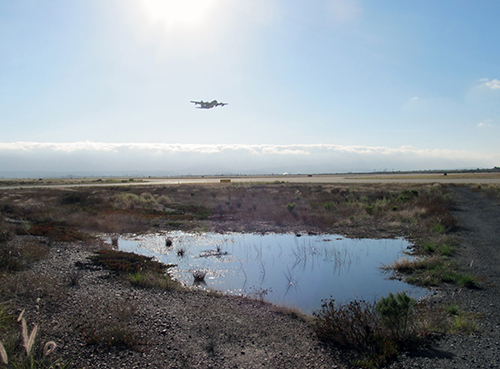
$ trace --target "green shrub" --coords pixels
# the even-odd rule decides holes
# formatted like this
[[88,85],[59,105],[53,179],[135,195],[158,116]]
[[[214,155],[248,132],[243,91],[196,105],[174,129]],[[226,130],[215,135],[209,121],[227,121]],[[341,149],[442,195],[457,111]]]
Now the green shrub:
[[439,251],[441,255],[449,257],[453,255],[455,250],[456,249],[452,246],[444,244],[439,247]]
[[163,205],[171,204],[172,200],[169,196],[165,195],[160,195],[162,196],[158,197],[157,202]]
[[158,204],[158,203],[154,197],[151,193],[142,193],[140,196],[140,203],[141,207],[147,209],[151,209],[155,208]]
[[446,311],[449,315],[454,316],[460,315],[459,314],[459,309],[457,305],[456,304],[452,304],[446,307]]
[[414,314],[414,307],[417,301],[405,294],[405,292],[401,292],[394,296],[391,292],[388,297],[383,298],[376,304],[375,309],[380,316],[383,324],[391,333],[392,338],[397,342],[402,342],[406,340],[412,327],[412,322]]
[[328,211],[332,211],[336,210],[336,204],[333,202],[326,202],[328,203],[324,203],[323,208],[324,206],[324,209]]
[[294,208],[295,210],[296,204],[294,203],[288,203],[286,206],[286,207],[289,212],[293,212]]
[[434,253],[436,251],[437,247],[437,245],[431,242],[425,242],[423,246],[423,248],[426,252],[430,253]]
[[443,234],[445,233],[445,227],[442,225],[438,223],[436,223],[433,227],[433,229],[436,233]]
[[473,275],[467,273],[463,274],[462,274],[457,277],[457,284],[462,287],[472,288],[476,288],[478,287],[478,283],[476,278]]
[[115,196],[114,195],[113,202],[115,207],[121,209],[129,209],[140,204],[140,199],[138,195],[131,193],[122,193]]
[[177,289],[178,284],[172,280],[168,274],[161,275],[163,274],[156,273],[149,271],[138,271],[135,273],[127,274],[127,278],[130,283],[135,286],[147,288],[159,288],[168,290]]

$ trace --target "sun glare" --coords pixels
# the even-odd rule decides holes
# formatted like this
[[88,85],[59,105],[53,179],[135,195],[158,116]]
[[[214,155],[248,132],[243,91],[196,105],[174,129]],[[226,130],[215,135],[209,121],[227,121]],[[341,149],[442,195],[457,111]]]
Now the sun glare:
[[149,22],[155,25],[161,25],[168,29],[183,27],[191,28],[201,25],[208,17],[215,2],[214,0],[142,0],[140,4],[147,17]]

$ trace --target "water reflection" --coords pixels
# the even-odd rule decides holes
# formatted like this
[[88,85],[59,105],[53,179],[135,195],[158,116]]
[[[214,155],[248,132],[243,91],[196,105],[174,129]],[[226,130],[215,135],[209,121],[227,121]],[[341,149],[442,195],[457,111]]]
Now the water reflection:
[[[388,280],[379,267],[383,264],[388,264],[400,257],[401,252],[407,248],[408,242],[402,239],[379,240],[363,239],[350,239],[334,235],[304,236],[300,237],[290,234],[271,234],[263,235],[234,233],[230,234],[169,232],[171,233],[134,237],[124,237],[119,240],[119,249],[155,257],[162,262],[168,264],[178,264],[171,274],[186,285],[195,285],[234,294],[243,294],[261,297],[278,304],[299,308],[306,313],[310,313],[320,308],[322,299],[332,297],[340,303],[355,299],[371,300],[385,296],[390,292],[406,291],[416,298],[426,295],[426,290],[414,287],[397,280]],[[202,271],[206,273],[203,283],[194,283],[193,271]],[[170,240],[172,245],[166,246],[166,240]]]

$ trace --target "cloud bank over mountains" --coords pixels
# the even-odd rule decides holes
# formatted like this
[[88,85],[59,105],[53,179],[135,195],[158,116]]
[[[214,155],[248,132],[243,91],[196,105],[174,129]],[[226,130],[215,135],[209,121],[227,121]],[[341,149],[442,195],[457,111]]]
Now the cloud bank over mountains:
[[307,173],[328,173],[388,170],[452,169],[458,168],[493,167],[500,163],[500,155],[473,153],[463,150],[433,149],[418,149],[407,145],[398,148],[320,144],[274,145],[266,144],[167,144],[157,143],[113,143],[91,142],[57,143],[15,142],[13,143],[0,143],[0,177],[16,176],[16,174],[40,176],[46,173],[65,175],[84,173],[88,175],[123,175],[127,174],[148,175],[189,175],[234,174]]

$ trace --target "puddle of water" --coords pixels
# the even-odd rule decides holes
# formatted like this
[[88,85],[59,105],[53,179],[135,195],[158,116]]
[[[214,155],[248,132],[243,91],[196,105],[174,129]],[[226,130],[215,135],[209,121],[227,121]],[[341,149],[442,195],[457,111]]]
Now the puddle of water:
[[[427,295],[428,290],[409,285],[397,280],[389,280],[388,275],[379,268],[383,264],[389,264],[402,256],[402,252],[408,247],[409,243],[402,239],[373,240],[369,239],[351,239],[336,235],[303,236],[299,237],[292,234],[272,234],[262,235],[243,233],[220,234],[212,233],[197,234],[180,232],[135,237],[124,237],[119,239],[119,249],[153,257],[166,264],[178,264],[171,271],[174,278],[189,286],[194,284],[193,271],[201,270],[206,272],[205,281],[200,287],[212,289],[231,294],[241,294],[264,299],[273,303],[297,308],[309,314],[321,308],[321,300],[332,297],[339,303],[345,303],[354,299],[375,300],[393,293],[405,291],[416,299]],[[172,246],[166,246],[166,239],[172,240]],[[183,250],[184,254],[180,257],[179,250]]]

